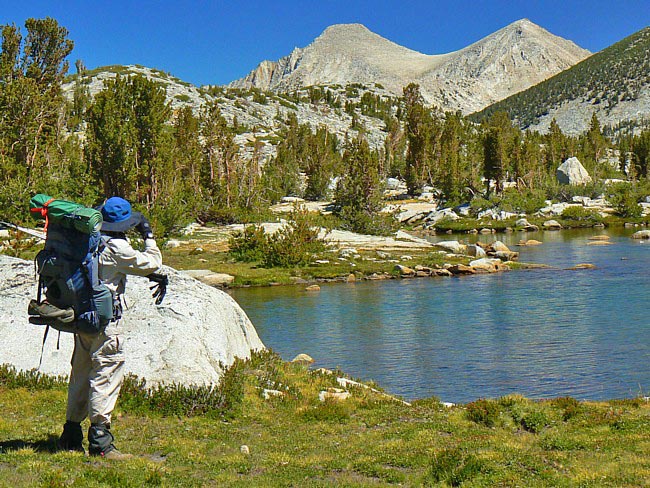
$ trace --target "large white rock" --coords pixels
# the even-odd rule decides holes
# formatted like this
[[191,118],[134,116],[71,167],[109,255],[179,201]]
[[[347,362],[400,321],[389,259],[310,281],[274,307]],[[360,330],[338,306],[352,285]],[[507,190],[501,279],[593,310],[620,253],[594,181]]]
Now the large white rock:
[[503,210],[498,211],[494,209],[489,209],[479,212],[478,217],[480,219],[488,218],[494,220],[498,220],[500,221],[512,218],[517,216],[518,214],[510,212],[507,212]]
[[396,190],[405,185],[401,185],[401,181],[396,178],[387,178],[386,181],[386,188],[389,190]]
[[478,258],[483,258],[487,257],[487,255],[484,249],[477,245],[473,244],[467,246],[467,255]]
[[[231,365],[236,357],[248,358],[252,351],[264,348],[253,325],[240,307],[229,295],[170,268],[164,268],[164,273],[170,277],[167,295],[160,306],[154,305],[147,278],[129,276],[126,298],[128,308],[124,314],[124,344],[127,371],[145,379],[150,383],[210,384],[218,382],[225,367]],[[43,339],[44,327],[30,324],[27,315],[27,306],[30,299],[36,297],[36,288],[33,263],[0,254],[0,364],[9,363],[21,370],[37,369]],[[73,334],[60,334],[60,347],[57,348],[58,331],[50,330],[43,351],[43,359],[40,372],[68,376],[73,345]]]
[[441,241],[434,244],[437,247],[449,252],[456,254],[467,254],[467,245],[463,244],[458,241]]
[[580,207],[580,204],[572,204],[564,202],[558,203],[552,203],[540,209],[537,213],[539,215],[561,215],[567,208],[572,207]]
[[443,220],[452,220],[454,221],[460,218],[451,208],[446,208],[439,210],[435,210],[431,212],[425,217],[425,221],[433,225]]
[[589,174],[576,157],[571,157],[561,164],[558,168],[556,174],[558,182],[562,184],[578,185],[590,183],[592,180]]
[[634,233],[631,237],[634,239],[650,239],[650,230],[642,230]]

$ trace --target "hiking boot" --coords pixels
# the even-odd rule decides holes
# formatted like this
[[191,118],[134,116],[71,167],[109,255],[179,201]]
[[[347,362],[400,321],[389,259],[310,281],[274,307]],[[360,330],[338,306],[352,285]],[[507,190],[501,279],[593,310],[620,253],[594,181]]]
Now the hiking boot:
[[83,435],[80,423],[68,421],[64,425],[63,432],[57,441],[56,446],[58,451],[78,452],[85,453],[85,451],[82,445]]
[[28,314],[34,316],[39,316],[43,318],[55,319],[65,323],[69,323],[74,321],[75,316],[73,308],[61,309],[46,302],[39,303],[33,299],[29,302],[28,310]]
[[126,460],[134,457],[130,454],[121,453],[113,443],[114,438],[110,430],[110,424],[91,424],[88,434],[89,452],[91,456],[99,456],[106,459],[113,460]]
[[115,460],[119,461],[132,459],[134,457],[132,454],[124,453],[120,452],[112,443],[108,450],[99,454],[103,458],[109,460]]

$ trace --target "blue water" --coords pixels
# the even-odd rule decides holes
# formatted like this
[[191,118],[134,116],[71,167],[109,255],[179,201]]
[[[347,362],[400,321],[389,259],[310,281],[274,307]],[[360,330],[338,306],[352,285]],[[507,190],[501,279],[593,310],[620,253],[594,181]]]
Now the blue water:
[[[374,380],[385,389],[408,399],[436,396],[444,401],[461,402],[519,392],[529,398],[549,398],[563,396],[596,400],[647,395],[650,390],[650,320],[648,316],[650,244],[630,239],[631,231],[611,232],[611,246],[587,246],[589,236],[607,232],[588,230],[473,237],[488,242],[498,238],[521,253],[520,261],[544,263],[555,267],[548,270],[530,270],[449,278],[427,278],[323,285],[319,293],[307,292],[301,287],[276,287],[233,290],[233,295],[250,317],[264,343],[288,361],[299,353],[307,353],[316,360],[315,367],[340,368],[348,374],[366,380]],[[537,247],[514,247],[521,237],[537,239],[545,243]],[[580,263],[593,263],[598,269],[574,271],[565,269]]]

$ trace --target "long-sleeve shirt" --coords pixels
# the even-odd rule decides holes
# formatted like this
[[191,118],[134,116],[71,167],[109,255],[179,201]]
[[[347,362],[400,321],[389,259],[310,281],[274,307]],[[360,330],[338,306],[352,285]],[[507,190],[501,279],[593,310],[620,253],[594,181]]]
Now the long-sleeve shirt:
[[118,298],[122,296],[125,290],[126,280],[126,274],[146,276],[159,270],[162,265],[162,255],[154,239],[146,239],[144,251],[135,250],[126,239],[116,238],[108,238],[106,242],[106,246],[99,259],[99,278]]

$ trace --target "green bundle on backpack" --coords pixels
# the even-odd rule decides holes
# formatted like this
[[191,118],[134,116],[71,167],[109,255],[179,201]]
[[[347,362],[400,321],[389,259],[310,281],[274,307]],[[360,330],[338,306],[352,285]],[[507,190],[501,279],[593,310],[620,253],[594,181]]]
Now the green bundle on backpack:
[[91,234],[100,230],[102,222],[102,214],[98,211],[73,202],[56,199],[44,194],[36,194],[30,201],[30,211],[32,215],[37,218],[42,218],[70,229],[74,229],[85,234]]
[[46,239],[44,249],[39,252],[35,260],[39,281],[37,298],[29,302],[28,311],[32,323],[47,325],[64,332],[98,334],[114,317],[114,300],[110,289],[99,280],[99,257],[105,245],[99,232],[103,221],[102,214],[98,211],[69,201],[53,199],[47,195],[39,194],[30,199],[30,211],[34,216],[46,219]]

